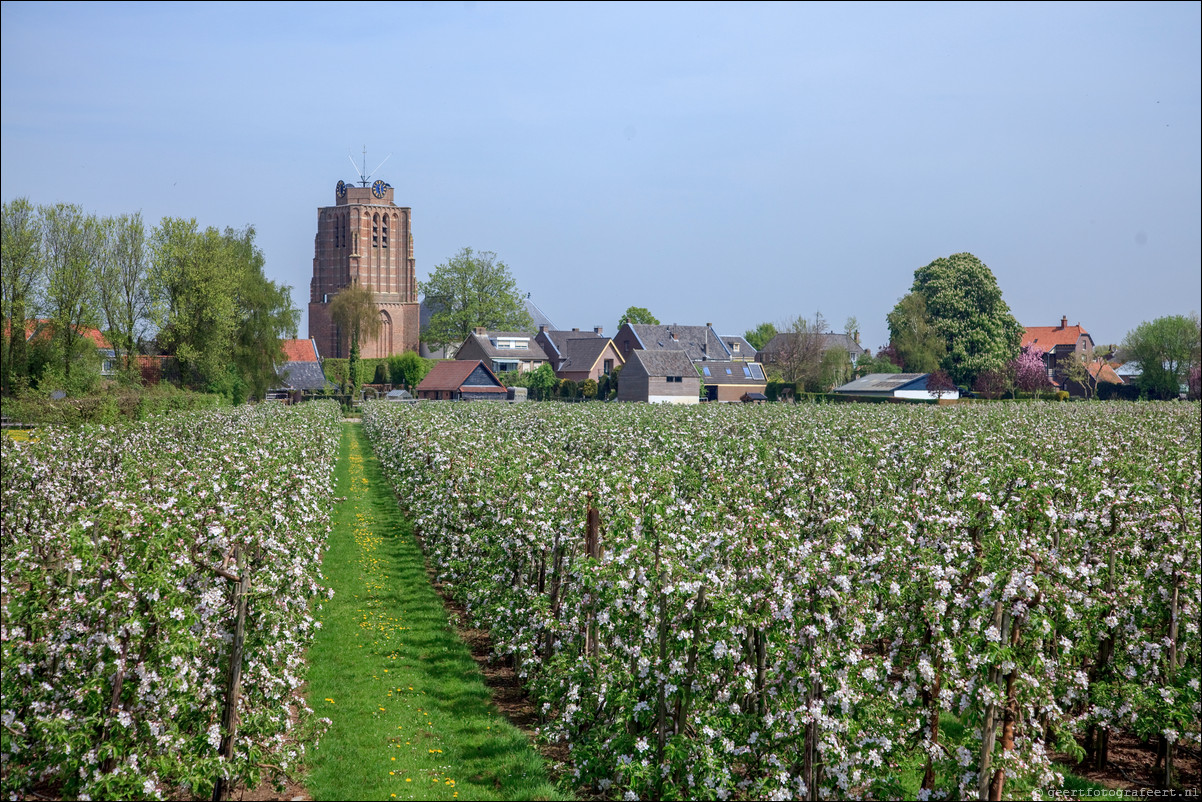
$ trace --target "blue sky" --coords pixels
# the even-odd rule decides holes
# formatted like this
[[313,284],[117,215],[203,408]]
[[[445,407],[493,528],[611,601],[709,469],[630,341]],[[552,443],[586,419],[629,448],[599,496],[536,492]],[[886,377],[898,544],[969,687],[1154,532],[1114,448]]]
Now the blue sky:
[[255,226],[270,277],[292,285],[297,306],[306,311],[318,206],[332,205],[336,181],[353,179],[365,145],[369,170],[392,154],[375,176],[395,185],[397,204],[412,206],[418,280],[464,247],[495,251],[543,310],[561,327],[603,325],[610,334],[626,306],[646,306],[665,323],[712,323],[725,334],[820,311],[839,330],[848,315],[857,316],[864,344],[876,348],[888,339],[884,316],[909,288],[914,269],[953,252],[970,251],[992,268],[1016,317],[1028,326],[1080,321],[1099,342],[1117,342],[1140,321],[1197,310],[1202,292],[1202,4],[1063,4],[302,4],[5,4],[0,27],[0,195],[42,203],[73,202],[103,215],[139,210],[152,225],[165,216],[195,217],[203,226]]

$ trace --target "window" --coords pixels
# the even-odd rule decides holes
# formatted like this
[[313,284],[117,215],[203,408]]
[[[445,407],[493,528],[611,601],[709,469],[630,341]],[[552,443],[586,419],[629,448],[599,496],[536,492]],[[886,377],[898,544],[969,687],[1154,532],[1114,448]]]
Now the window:
[[612,371],[613,367],[613,359],[608,359],[603,361],[603,371],[604,375],[610,375]]
[[707,365],[702,368],[704,376],[709,377],[711,376],[710,368]]
[[731,343],[732,347],[732,351],[736,353],[740,351],[740,347],[738,342],[733,342]]
[[743,366],[743,371],[746,378],[751,378],[752,375],[749,366]]
[[683,380],[682,376],[666,376],[665,378],[666,382],[671,383],[681,383]]

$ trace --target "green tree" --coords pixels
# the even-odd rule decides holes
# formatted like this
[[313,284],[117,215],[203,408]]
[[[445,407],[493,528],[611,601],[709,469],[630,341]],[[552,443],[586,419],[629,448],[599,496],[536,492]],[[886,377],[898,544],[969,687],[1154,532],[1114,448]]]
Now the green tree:
[[2,302],[2,317],[7,325],[8,339],[3,343],[2,370],[3,390],[11,393],[14,379],[22,383],[27,375],[28,363],[26,352],[26,321],[35,312],[35,294],[44,276],[44,264],[41,248],[41,218],[37,208],[25,197],[3,204],[0,219],[0,298]]
[[103,248],[95,264],[98,299],[108,338],[122,364],[122,369],[127,379],[133,375],[133,361],[141,331],[149,315],[148,272],[149,252],[144,224],[140,213],[135,213],[102,220]]
[[774,324],[770,322],[763,322],[754,329],[745,331],[744,339],[758,351],[762,350],[764,346],[776,336],[777,330]]
[[919,373],[928,373],[938,369],[946,353],[946,343],[942,334],[934,327],[927,310],[926,299],[921,293],[911,292],[902,298],[887,317],[890,334],[890,344],[903,363],[904,370]]
[[387,363],[391,383],[395,386],[403,385],[413,389],[422,381],[434,364],[431,360],[424,359],[414,352],[407,351],[401,354],[390,356]]
[[281,340],[295,337],[301,313],[292,303],[291,287],[268,280],[263,271],[264,259],[262,253],[253,243],[254,231],[248,227],[230,241],[230,246],[238,253],[237,260],[246,271],[237,290],[237,303],[240,319],[235,335],[232,359],[242,383],[252,397],[261,400],[278,379],[277,368],[285,359]]
[[660,321],[652,315],[648,309],[641,307],[632,306],[627,308],[619,320],[617,328],[619,329],[627,323],[649,325],[659,325]]
[[1177,398],[1191,369],[1202,363],[1202,339],[1199,316],[1195,313],[1188,316],[1181,315],[1167,316],[1143,323],[1127,334],[1120,348],[1120,355],[1126,361],[1136,362],[1142,371],[1137,383],[1151,398],[1168,399]]
[[433,312],[422,339],[435,349],[463,342],[476,326],[482,326],[490,330],[513,331],[528,331],[532,326],[532,321],[508,267],[496,257],[495,253],[486,251],[477,253],[465,246],[455,257],[435,267],[429,278],[423,285],[425,302]]
[[929,323],[942,337],[946,350],[939,363],[955,383],[971,385],[979,374],[987,370],[1000,368],[1017,356],[1024,329],[1013,316],[1003,298],[995,276],[990,269],[970,253],[958,253],[935,261],[915,271],[911,293],[920,294],[924,299]]
[[893,374],[901,372],[901,368],[896,365],[886,356],[882,354],[874,355],[869,351],[860,356],[856,361],[853,377],[857,378],[876,373],[888,373]]
[[151,235],[152,261],[149,274],[153,323],[159,326],[159,347],[176,357],[189,383],[212,392],[221,392],[237,402],[252,394],[259,398],[275,377],[274,369],[284,359],[280,339],[295,332],[300,313],[291,304],[290,288],[265,279],[263,254],[254,243],[254,227],[219,231],[211,226],[201,232],[194,219],[164,218]]
[[152,296],[152,320],[159,330],[158,343],[162,352],[176,357],[187,383],[200,387],[227,384],[231,345],[236,324],[235,294],[238,281],[237,270],[230,262],[219,232],[212,228],[201,231],[195,219],[163,218],[151,235],[152,258],[150,281]]
[[41,210],[43,225],[43,244],[46,261],[45,307],[52,326],[56,353],[61,362],[63,381],[74,390],[78,389],[72,379],[72,368],[77,359],[91,357],[90,362],[97,362],[94,344],[90,342],[86,345],[81,341],[89,339],[85,329],[96,327],[100,322],[93,265],[102,249],[103,235],[100,221],[93,215],[87,214],[77,205],[61,203]]
[[598,392],[598,385],[595,379],[589,378],[580,383],[580,394],[583,399],[591,399],[596,397]]
[[331,302],[329,308],[331,319],[338,327],[341,337],[349,340],[350,346],[348,364],[349,386],[347,390],[353,394],[359,384],[358,369],[361,351],[360,346],[362,340],[369,339],[377,335],[382,325],[373,293],[368,289],[357,284],[352,284],[339,292]]

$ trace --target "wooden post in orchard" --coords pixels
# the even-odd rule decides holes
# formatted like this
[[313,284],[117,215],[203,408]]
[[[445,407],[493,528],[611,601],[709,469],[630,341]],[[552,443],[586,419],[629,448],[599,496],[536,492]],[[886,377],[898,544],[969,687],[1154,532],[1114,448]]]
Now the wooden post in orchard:
[[[592,505],[592,495],[590,492],[587,512],[586,533],[586,556],[595,561],[599,561],[601,556],[600,537],[600,524],[599,511]],[[595,597],[589,604],[586,622],[585,647],[585,654],[590,661],[595,660],[599,652],[596,628],[596,602]]]
[[[238,721],[237,709],[239,700],[245,635],[245,622],[250,581],[249,571],[241,549],[237,549],[237,560],[239,576],[237,582],[236,600],[237,618],[231,652],[229,677],[222,726],[223,735],[219,753],[227,764],[232,760],[234,742]],[[221,802],[228,791],[228,782],[224,773],[215,780],[212,802]]]

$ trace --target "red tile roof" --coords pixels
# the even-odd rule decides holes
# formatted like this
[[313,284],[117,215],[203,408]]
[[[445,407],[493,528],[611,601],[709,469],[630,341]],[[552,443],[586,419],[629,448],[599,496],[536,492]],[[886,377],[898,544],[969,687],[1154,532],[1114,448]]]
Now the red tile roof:
[[286,361],[293,362],[318,362],[319,360],[315,343],[310,339],[288,339],[281,341]]
[[[432,391],[451,391],[458,390],[478,366],[483,366],[483,362],[479,360],[450,360],[436,363],[417,388],[417,392]],[[496,391],[505,392],[504,387],[497,387]],[[493,388],[480,388],[481,391],[488,392]]]
[[1124,384],[1123,380],[1115,371],[1113,366],[1102,360],[1098,360],[1088,364],[1087,369],[1097,382],[1116,384]]
[[[25,322],[26,340],[32,340],[38,336],[49,338],[53,332],[53,322],[46,319],[32,319]],[[98,349],[109,349],[113,347],[98,329],[90,327],[83,327],[77,330],[83,336],[91,340]],[[4,321],[3,328],[3,335],[7,340],[10,330],[8,321]]]
[[1075,346],[1081,336],[1089,333],[1077,324],[1072,326],[1046,326],[1026,327],[1021,344],[1022,348],[1032,344],[1047,352],[1057,346],[1064,345]]

